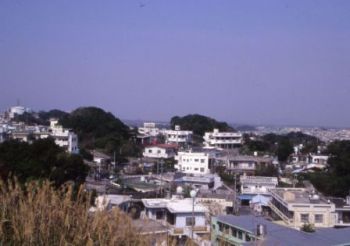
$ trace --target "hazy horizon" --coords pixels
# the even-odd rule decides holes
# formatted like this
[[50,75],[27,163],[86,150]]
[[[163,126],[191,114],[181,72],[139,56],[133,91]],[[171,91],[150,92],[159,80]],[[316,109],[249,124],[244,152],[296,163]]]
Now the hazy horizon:
[[81,106],[97,106],[111,112],[121,119],[153,119],[159,121],[169,121],[171,117],[197,113],[231,123],[259,125],[284,125],[350,127],[350,117],[345,106],[350,105],[350,1],[343,0],[323,1],[304,0],[296,1],[195,1],[162,1],[158,0],[132,1],[61,1],[57,2],[45,1],[4,0],[0,2],[0,80],[1,86],[0,109],[15,105],[18,98],[23,105],[38,110],[60,109],[70,111]]

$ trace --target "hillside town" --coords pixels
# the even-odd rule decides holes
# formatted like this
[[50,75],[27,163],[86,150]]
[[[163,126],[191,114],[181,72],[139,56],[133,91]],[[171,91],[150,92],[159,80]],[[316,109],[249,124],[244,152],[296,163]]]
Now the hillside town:
[[[129,126],[129,130],[134,132],[130,141],[141,149],[138,155],[127,156],[121,162],[118,151],[109,152],[96,148],[88,148],[90,159],[84,158],[84,162],[90,169],[84,183],[85,190],[96,193],[95,204],[88,210],[93,214],[103,210],[118,208],[129,216],[142,235],[150,235],[154,237],[151,245],[167,245],[171,241],[184,246],[188,240],[197,245],[350,245],[350,193],[340,196],[331,196],[318,190],[307,177],[315,173],[327,173],[330,168],[328,161],[332,156],[325,151],[332,141],[317,140],[311,151],[305,151],[308,142],[293,145],[291,151],[284,159],[280,156],[255,149],[247,149],[248,145],[262,136],[257,134],[241,132],[234,129],[224,131],[214,127],[200,136],[193,130],[177,125],[159,128],[155,122],[145,122],[141,127]],[[72,129],[64,127],[59,118],[49,118],[46,125],[31,124],[17,117],[26,114],[38,117],[35,112],[22,106],[14,106],[2,113],[0,120],[0,143],[11,141],[25,142],[30,144],[41,139],[51,139],[69,155],[80,155],[80,144],[78,134]],[[308,135],[297,135],[302,138]]]

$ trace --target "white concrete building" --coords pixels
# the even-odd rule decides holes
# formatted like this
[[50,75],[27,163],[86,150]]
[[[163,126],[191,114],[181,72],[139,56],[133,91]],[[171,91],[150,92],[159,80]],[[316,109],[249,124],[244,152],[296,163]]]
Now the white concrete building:
[[25,113],[26,112],[30,112],[32,111],[28,108],[26,108],[22,106],[14,106],[9,109],[9,116],[11,119],[15,117],[15,115],[21,115]]
[[219,159],[221,159],[225,166],[227,171],[228,172],[232,174],[237,173],[241,174],[254,175],[257,168],[262,167],[266,167],[270,165],[275,165],[273,161],[273,158],[269,157],[254,156],[242,155],[231,155],[229,154]]
[[240,175],[241,190],[241,194],[246,194],[255,195],[259,194],[264,195],[270,195],[269,191],[272,189],[276,188],[278,184],[278,179],[275,177],[252,176],[250,176],[242,175],[241,177]]
[[169,130],[165,129],[160,132],[165,136],[165,139],[166,143],[171,144],[176,144],[180,146],[186,146],[192,143],[192,138],[193,132],[191,131],[180,130],[180,126],[176,125],[174,130]]
[[143,127],[139,127],[138,129],[138,133],[142,135],[152,136],[155,137],[159,135],[160,133],[160,129],[156,127],[156,123],[152,122],[145,122],[143,125]]
[[327,165],[327,164],[329,157],[330,156],[324,155],[311,155],[310,158],[310,163],[313,164],[318,164]]
[[185,198],[183,199],[174,197],[171,199],[166,199],[162,198],[158,199],[142,199],[142,203],[144,204],[145,208],[145,216],[150,219],[160,221],[167,225],[169,229],[169,233],[174,236],[190,235],[191,230],[193,225],[194,233],[209,233],[209,227],[206,218],[207,208],[195,201],[194,206],[192,198]]
[[336,221],[335,204],[314,193],[302,188],[278,188],[269,190],[272,198],[269,204],[269,206],[273,212],[277,215],[289,226],[297,228],[301,228],[305,224],[312,224],[316,227],[332,227],[335,225]]
[[208,152],[199,152],[185,151],[181,151],[183,152],[178,152],[178,154],[174,157],[178,164],[175,164],[175,168],[179,171],[188,174],[202,175],[209,174],[213,165],[214,165],[214,157],[215,157],[212,153]]
[[204,138],[204,145],[207,147],[213,147],[225,149],[229,149],[234,148],[240,146],[243,142],[243,138],[242,133],[236,132],[219,132],[219,130],[214,128],[213,132],[206,132],[203,138]]
[[166,159],[175,157],[176,153],[177,147],[176,145],[164,144],[158,144],[160,145],[149,146],[145,147],[143,154],[144,157],[151,158],[161,159],[162,158]]
[[56,144],[61,147],[65,148],[67,152],[76,154],[79,153],[78,142],[78,138],[76,134],[70,130],[68,129],[63,128],[62,126],[58,124],[58,120],[56,119],[51,119],[50,122],[50,136],[54,138]]

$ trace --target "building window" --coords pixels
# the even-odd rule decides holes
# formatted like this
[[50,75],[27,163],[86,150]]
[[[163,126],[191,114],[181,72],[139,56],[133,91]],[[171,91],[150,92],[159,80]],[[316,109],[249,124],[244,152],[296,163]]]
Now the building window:
[[315,223],[323,223],[323,214],[315,214]]
[[195,162],[199,162],[199,159],[194,159]]
[[205,161],[205,159],[201,159],[201,163],[204,163]]
[[198,171],[198,168],[194,168],[194,171]]
[[239,239],[243,239],[243,235],[242,231],[238,231],[238,237]]
[[237,230],[235,228],[231,228],[231,232],[233,237],[237,237]]
[[191,217],[186,217],[186,226],[190,226],[195,225],[195,218]]
[[152,150],[150,149],[149,148],[148,153],[152,153]]
[[200,168],[200,172],[204,172],[204,168]]
[[246,241],[249,242],[251,241],[251,239],[250,235],[246,234]]
[[301,222],[304,223],[309,223],[309,214],[301,214]]
[[222,232],[223,230],[223,224],[219,222],[218,223],[219,231]]
[[158,150],[157,153],[160,154],[161,152],[161,150]]
[[164,218],[164,214],[163,211],[156,211],[156,219],[159,220]]

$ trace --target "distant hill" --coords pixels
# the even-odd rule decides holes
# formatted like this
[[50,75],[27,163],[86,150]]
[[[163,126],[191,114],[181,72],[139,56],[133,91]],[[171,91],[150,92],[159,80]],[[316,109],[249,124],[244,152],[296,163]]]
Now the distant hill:
[[36,112],[31,113],[25,112],[24,114],[20,115],[15,115],[13,121],[20,122],[24,122],[25,124],[32,125],[44,125],[48,126],[50,118],[54,118],[61,119],[66,116],[68,115],[68,113],[57,109],[53,109],[55,110],[45,111],[41,111],[38,113],[34,113]]
[[174,129],[175,125],[180,125],[181,129],[184,130],[191,130],[196,135],[203,136],[205,132],[211,131],[215,128],[219,129],[221,131],[235,131],[235,129],[230,126],[225,122],[220,122],[212,118],[205,116],[197,114],[191,114],[183,117],[175,116],[171,118],[171,122],[170,122],[172,129],[173,127]]
[[102,109],[95,107],[82,107],[75,110],[61,118],[60,123],[66,128],[70,128],[78,134],[80,145],[85,148],[96,148],[103,149],[107,152],[111,152],[119,149],[121,145],[128,141],[130,137],[129,128],[119,119],[115,117],[112,113],[106,112]]

